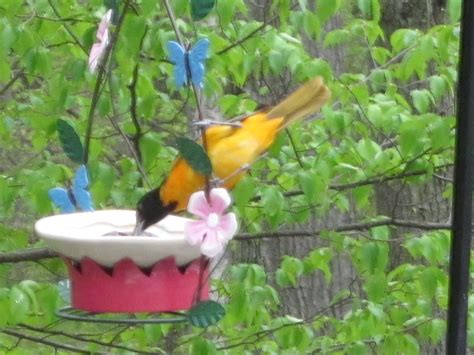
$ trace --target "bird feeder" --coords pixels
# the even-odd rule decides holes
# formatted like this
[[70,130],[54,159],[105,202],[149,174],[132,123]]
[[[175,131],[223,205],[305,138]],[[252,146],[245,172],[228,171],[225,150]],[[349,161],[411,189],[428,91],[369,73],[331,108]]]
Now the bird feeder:
[[135,222],[135,211],[127,210],[103,210],[99,211],[57,215],[40,219],[35,226],[36,233],[45,241],[49,248],[61,254],[68,268],[71,285],[71,304],[74,309],[97,313],[175,312],[190,309],[197,300],[205,300],[209,299],[208,282],[208,265],[201,257],[200,246],[190,246],[184,236],[184,227],[188,219],[175,216],[169,216],[147,230],[154,236],[127,236],[133,229]]

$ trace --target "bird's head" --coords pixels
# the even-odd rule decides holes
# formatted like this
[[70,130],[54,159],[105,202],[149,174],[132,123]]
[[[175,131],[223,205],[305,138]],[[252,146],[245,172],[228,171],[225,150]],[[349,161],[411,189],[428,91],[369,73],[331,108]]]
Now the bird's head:
[[156,188],[148,192],[138,201],[136,209],[136,225],[132,235],[139,235],[146,229],[152,225],[158,222],[165,217],[174,210],[177,204],[174,202],[166,204],[161,200],[160,195],[160,189]]

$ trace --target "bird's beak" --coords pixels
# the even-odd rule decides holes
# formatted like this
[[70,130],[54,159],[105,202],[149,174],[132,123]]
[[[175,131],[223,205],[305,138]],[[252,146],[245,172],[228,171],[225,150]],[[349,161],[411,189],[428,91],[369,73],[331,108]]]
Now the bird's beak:
[[136,225],[132,233],[133,236],[140,236],[142,234],[144,225],[144,220],[140,219],[137,219]]

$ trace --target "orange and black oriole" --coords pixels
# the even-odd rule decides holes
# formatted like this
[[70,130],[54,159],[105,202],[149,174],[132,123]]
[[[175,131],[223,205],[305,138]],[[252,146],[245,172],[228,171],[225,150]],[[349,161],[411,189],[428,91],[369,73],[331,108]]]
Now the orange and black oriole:
[[[322,78],[318,77],[307,82],[281,102],[271,109],[259,111],[240,120],[241,126],[217,125],[209,126],[205,131],[207,143],[207,152],[211,162],[214,175],[223,182],[223,188],[232,189],[245,174],[243,167],[250,165],[271,146],[280,131],[292,123],[318,110],[330,97],[330,91],[324,84]],[[183,158],[178,157],[174,163],[170,173],[161,186],[145,194],[138,202],[136,212],[137,224],[133,235],[138,235],[148,227],[164,218],[169,213],[182,211],[186,209],[190,197],[194,192],[205,189],[205,177],[193,170]]]

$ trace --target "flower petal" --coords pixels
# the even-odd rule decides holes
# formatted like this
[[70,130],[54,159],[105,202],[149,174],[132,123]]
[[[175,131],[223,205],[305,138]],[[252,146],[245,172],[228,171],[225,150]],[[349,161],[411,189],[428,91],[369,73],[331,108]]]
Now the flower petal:
[[210,197],[211,211],[219,214],[222,215],[230,204],[231,204],[231,199],[226,189],[222,188],[215,188],[210,191]]
[[187,210],[191,213],[201,218],[205,219],[211,212],[209,205],[206,199],[204,191],[200,191],[193,193],[190,198],[188,203]]
[[221,239],[219,233],[213,230],[210,230],[203,242],[201,246],[201,253],[211,258],[216,256],[218,254],[224,249],[225,245],[226,244],[223,244]]
[[112,16],[112,9],[109,9],[106,13],[102,18],[100,23],[96,34],[96,38],[100,41],[104,41],[104,35],[108,32],[108,28],[110,25],[111,20]]
[[222,238],[226,241],[227,241],[233,238],[233,237],[237,231],[238,227],[236,216],[234,213],[228,213],[221,217],[218,228],[219,228],[219,230],[222,234]]
[[101,43],[96,43],[92,45],[91,50],[89,56],[88,65],[91,73],[94,73],[98,65],[102,52]]
[[187,240],[190,245],[197,245],[201,243],[203,239],[204,235],[208,234],[209,230],[206,222],[199,220],[197,221],[189,221],[185,226],[185,228],[184,233]]
[[103,41],[98,43],[94,43],[91,48],[91,52],[90,50],[88,65],[91,73],[94,73],[101,62],[105,53],[109,41],[108,32],[107,32]]

